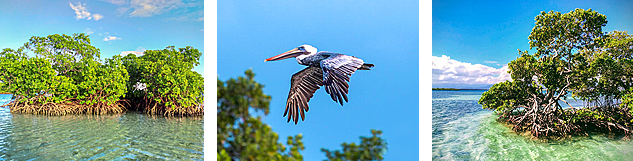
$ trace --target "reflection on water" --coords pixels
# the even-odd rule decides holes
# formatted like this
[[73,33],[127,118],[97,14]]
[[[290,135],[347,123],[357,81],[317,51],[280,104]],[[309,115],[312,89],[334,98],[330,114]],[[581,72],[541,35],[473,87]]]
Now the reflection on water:
[[[0,108],[0,160],[92,160],[96,159],[115,160],[136,159],[140,160],[155,159],[203,160],[203,117],[170,118],[141,114],[134,112],[128,112],[124,114],[95,116],[91,115],[47,116],[24,114],[11,114],[7,108]],[[0,104],[7,100],[10,95],[0,95]]]
[[[481,105],[477,104],[477,99],[472,98],[479,95],[485,91],[433,91],[433,121],[432,148],[433,160],[559,160],[563,159],[576,160],[630,160],[633,156],[633,141],[613,139],[604,135],[596,134],[584,137],[575,137],[561,141],[553,142],[545,142],[534,140],[529,137],[517,134],[508,127],[495,121],[497,117],[493,112],[482,109]],[[573,102],[571,106],[581,105],[581,102]]]

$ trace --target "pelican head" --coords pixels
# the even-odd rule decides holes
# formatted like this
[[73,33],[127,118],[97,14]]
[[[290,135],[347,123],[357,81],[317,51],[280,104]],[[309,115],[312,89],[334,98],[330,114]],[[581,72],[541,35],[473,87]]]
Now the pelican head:
[[315,54],[317,53],[317,49],[314,47],[310,45],[305,44],[291,50],[275,56],[265,59],[265,63],[267,61],[274,61],[281,60],[289,58],[301,56],[306,55],[304,56]]

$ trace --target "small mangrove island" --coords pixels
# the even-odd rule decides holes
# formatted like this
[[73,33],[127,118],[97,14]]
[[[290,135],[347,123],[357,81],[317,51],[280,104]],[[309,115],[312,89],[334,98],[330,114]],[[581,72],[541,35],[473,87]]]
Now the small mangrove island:
[[[633,59],[633,36],[624,31],[602,32],[603,27],[608,23],[606,16],[590,9],[576,9],[570,12],[562,14],[554,11],[544,12],[534,18],[536,22],[528,38],[530,49],[536,49],[533,54],[519,50],[520,57],[509,63],[508,68],[513,80],[495,84],[489,90],[482,94],[479,103],[486,109],[494,110],[499,116],[498,120],[512,125],[512,129],[518,132],[530,132],[535,138],[562,138],[575,135],[588,135],[593,132],[615,134],[628,138],[633,130]],[[586,103],[584,107],[574,107],[565,101],[568,96]]]
[[141,111],[151,114],[169,116],[191,116],[204,114],[203,95],[204,80],[200,74],[192,70],[194,66],[199,65],[199,58],[203,54],[193,47],[177,48],[169,46],[161,50],[145,50],[142,56],[131,54],[124,56],[117,54],[111,58],[100,59],[100,49],[91,45],[88,35],[82,33],[70,35],[62,35],[56,34],[43,37],[34,36],[21,47],[14,49],[4,48],[0,53],[0,91],[13,94],[14,100],[3,106],[10,108],[11,113],[19,113],[53,115],[84,114],[110,114],[121,113],[127,110]]
[[455,91],[460,89],[450,88],[432,88],[432,90],[455,90]]

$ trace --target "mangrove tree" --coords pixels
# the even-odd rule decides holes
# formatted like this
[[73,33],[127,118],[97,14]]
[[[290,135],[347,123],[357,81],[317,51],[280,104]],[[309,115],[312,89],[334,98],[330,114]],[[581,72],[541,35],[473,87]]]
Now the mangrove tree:
[[[499,120],[512,124],[515,131],[529,131],[534,137],[562,137],[577,134],[586,134],[591,131],[622,133],[628,135],[632,127],[633,114],[628,105],[631,99],[631,93],[633,85],[633,66],[631,59],[633,44],[633,38],[624,31],[603,32],[602,28],[607,24],[607,17],[592,10],[576,9],[568,13],[563,14],[554,11],[543,12],[535,18],[535,25],[529,37],[530,49],[535,49],[534,54],[519,50],[519,57],[509,63],[508,67],[512,80],[495,84],[487,92],[483,93],[479,101],[483,108],[496,111],[499,115]],[[585,101],[585,107],[574,107],[566,101],[568,97]]]
[[[126,83],[128,79],[127,71],[123,65],[120,56],[106,59],[101,64],[99,49],[91,45],[87,34],[62,35],[56,34],[43,37],[33,36],[30,40],[17,50],[5,48],[0,54],[0,79],[3,83],[4,88],[13,94],[15,100],[8,105],[12,112],[23,113],[55,115],[78,114],[82,113],[91,114],[98,114],[119,113],[126,110],[120,99],[126,92]],[[33,58],[27,55],[32,52]]]
[[27,43],[17,49],[5,49],[0,52],[0,90],[12,93],[15,100],[8,104],[11,112],[54,115],[79,114],[101,114],[120,113],[128,109],[143,111],[152,114],[158,114],[170,116],[179,115],[203,115],[203,77],[198,73],[192,70],[194,66],[199,65],[199,59],[202,53],[191,47],[176,49],[172,46],[162,50],[147,50],[140,58],[133,54],[123,57],[119,54],[101,61],[99,49],[91,45],[88,35],[81,33],[70,36],[57,34],[44,37],[33,36]]
[[188,46],[184,48],[175,49],[172,45],[162,50],[145,50],[142,56],[138,57],[134,54],[129,54],[123,58],[123,64],[126,67],[130,77],[127,83],[127,93],[126,98],[130,101],[133,108],[152,114],[160,114],[169,116],[180,115],[203,115],[204,111],[203,101],[204,83],[203,77],[198,73],[193,71],[193,67],[199,65],[199,58],[203,54],[196,49]]

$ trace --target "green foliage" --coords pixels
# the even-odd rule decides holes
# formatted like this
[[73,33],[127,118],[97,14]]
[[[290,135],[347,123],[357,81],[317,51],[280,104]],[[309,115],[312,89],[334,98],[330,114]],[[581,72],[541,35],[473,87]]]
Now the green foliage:
[[[633,88],[629,88],[623,96],[621,100],[622,103],[620,104],[622,109],[628,109],[627,112],[631,115],[633,115],[633,108],[631,108],[633,103]],[[626,121],[633,123],[633,119],[629,120]]]
[[[568,13],[564,14],[552,11],[548,12],[543,12],[535,18],[536,23],[529,37],[530,48],[536,48],[537,52],[531,56],[527,51],[519,51],[522,56],[509,63],[509,72],[513,79],[512,83],[507,83],[498,86],[497,90],[490,90],[483,94],[490,97],[482,97],[479,102],[483,104],[486,109],[499,109],[503,110],[508,108],[499,108],[506,105],[517,106],[530,106],[528,99],[535,99],[531,101],[542,106],[542,103],[549,103],[549,99],[555,99],[564,98],[568,90],[573,90],[575,96],[579,96],[588,93],[581,90],[594,82],[588,82],[592,76],[588,75],[591,71],[587,71],[587,53],[596,49],[601,46],[602,27],[606,25],[606,16],[591,10],[577,9]],[[493,96],[498,93],[507,93],[499,97]],[[556,100],[552,104],[559,106]]]
[[0,76],[0,93],[9,93],[9,86],[1,80],[4,78]]
[[[44,92],[49,92],[51,86],[59,85],[58,81],[53,81],[59,79],[63,83],[68,82],[67,79],[63,79],[59,76],[57,76],[49,61],[43,58],[28,58],[25,53],[24,54],[20,48],[18,51],[6,48],[0,54],[0,64],[2,80],[9,90],[16,96],[27,98],[33,97]],[[27,99],[20,99],[23,103]],[[43,101],[49,101],[48,99]]]
[[[614,31],[598,39],[602,44],[599,48],[580,54],[582,54],[586,61],[581,65],[587,68],[578,69],[578,70],[577,81],[579,85],[575,87],[574,94],[586,100],[594,102],[612,99],[620,99],[625,93],[627,89],[633,87],[633,82],[626,79],[633,78],[633,62],[632,57],[633,49],[630,48],[633,43],[633,37],[625,32]],[[597,98],[603,99],[599,100]]]
[[5,83],[0,83],[0,94],[5,93],[9,93],[4,84]]
[[[84,34],[62,35],[55,34],[44,37],[33,36],[24,46],[17,49],[4,49],[0,54],[0,79],[12,94],[17,97],[15,107],[26,107],[30,104],[36,107],[12,109],[13,112],[41,113],[62,115],[68,113],[118,113],[125,110],[116,103],[125,93],[126,89],[125,84],[128,79],[128,73],[122,65],[120,57],[116,57],[106,60],[104,64],[99,62],[99,49],[91,45],[88,36]],[[32,51],[36,57],[27,57],[26,51]],[[62,108],[71,108],[75,110],[68,111]],[[46,104],[50,102],[57,105]]]
[[[565,14],[558,12],[551,11],[549,12],[543,12],[535,18],[535,25],[528,39],[529,39],[530,48],[535,48],[538,50],[537,57],[544,55],[550,55],[554,57],[559,56],[563,57],[571,55],[575,50],[590,49],[599,43],[594,40],[603,35],[601,28],[607,24],[606,16],[590,9],[586,10],[580,9],[575,9],[575,10]],[[566,58],[571,60],[571,57]]]
[[500,112],[509,112],[514,109],[521,105],[525,105],[526,96],[526,92],[515,82],[505,81],[506,82],[501,82],[494,85],[486,92],[483,93],[478,103],[483,105],[483,109],[488,109]]
[[341,150],[331,151],[323,148],[320,150],[326,154],[328,160],[335,160],[339,161],[346,160],[356,160],[354,161],[363,160],[383,160],[383,154],[385,154],[388,148],[386,140],[381,138],[382,131],[371,129],[372,137],[368,137],[360,136],[361,143],[357,145],[358,144],[352,143],[343,143],[341,146],[344,148]]
[[[241,76],[236,79],[232,78],[224,82],[218,79],[217,82],[218,95],[217,118],[217,150],[218,160],[224,161],[233,160],[303,160],[303,156],[299,152],[305,149],[304,145],[302,141],[303,135],[288,136],[285,144],[280,142],[278,134],[272,130],[272,128],[262,122],[262,118],[257,113],[265,115],[269,114],[269,105],[271,97],[263,92],[264,85],[260,84],[253,79],[255,75],[251,70],[247,70],[244,77]],[[350,154],[350,156],[343,156],[338,159],[359,160],[354,158],[381,160],[387,145],[386,141],[380,137],[382,132],[377,130],[372,130],[373,137],[361,137],[362,141],[360,145],[343,143],[344,155]],[[332,152],[324,150],[328,155],[341,153],[340,151]],[[331,156],[335,158],[339,156]]]
[[[145,51],[143,56],[137,57],[133,54],[128,55],[123,58],[123,63],[130,75],[130,80],[127,84],[128,99],[138,102],[137,106],[143,107],[148,113],[170,115],[202,115],[204,111],[203,103],[204,81],[202,76],[198,73],[192,70],[194,66],[199,65],[199,58],[203,54],[196,49],[188,46],[184,48],[175,49],[172,45],[162,50],[149,50]],[[146,85],[145,89],[140,90],[136,87],[141,84]]]
[[[299,151],[305,149],[301,141],[302,135],[300,134],[293,137],[289,137],[286,145],[279,142],[279,136],[270,127],[262,122],[260,117],[255,118],[251,112],[256,112],[260,111],[267,115],[269,111],[269,104],[271,97],[263,93],[263,85],[256,82],[252,70],[245,71],[246,77],[232,78],[224,82],[217,80],[218,97],[217,120],[217,144],[219,160],[303,160]],[[289,151],[286,146],[290,147]]]

